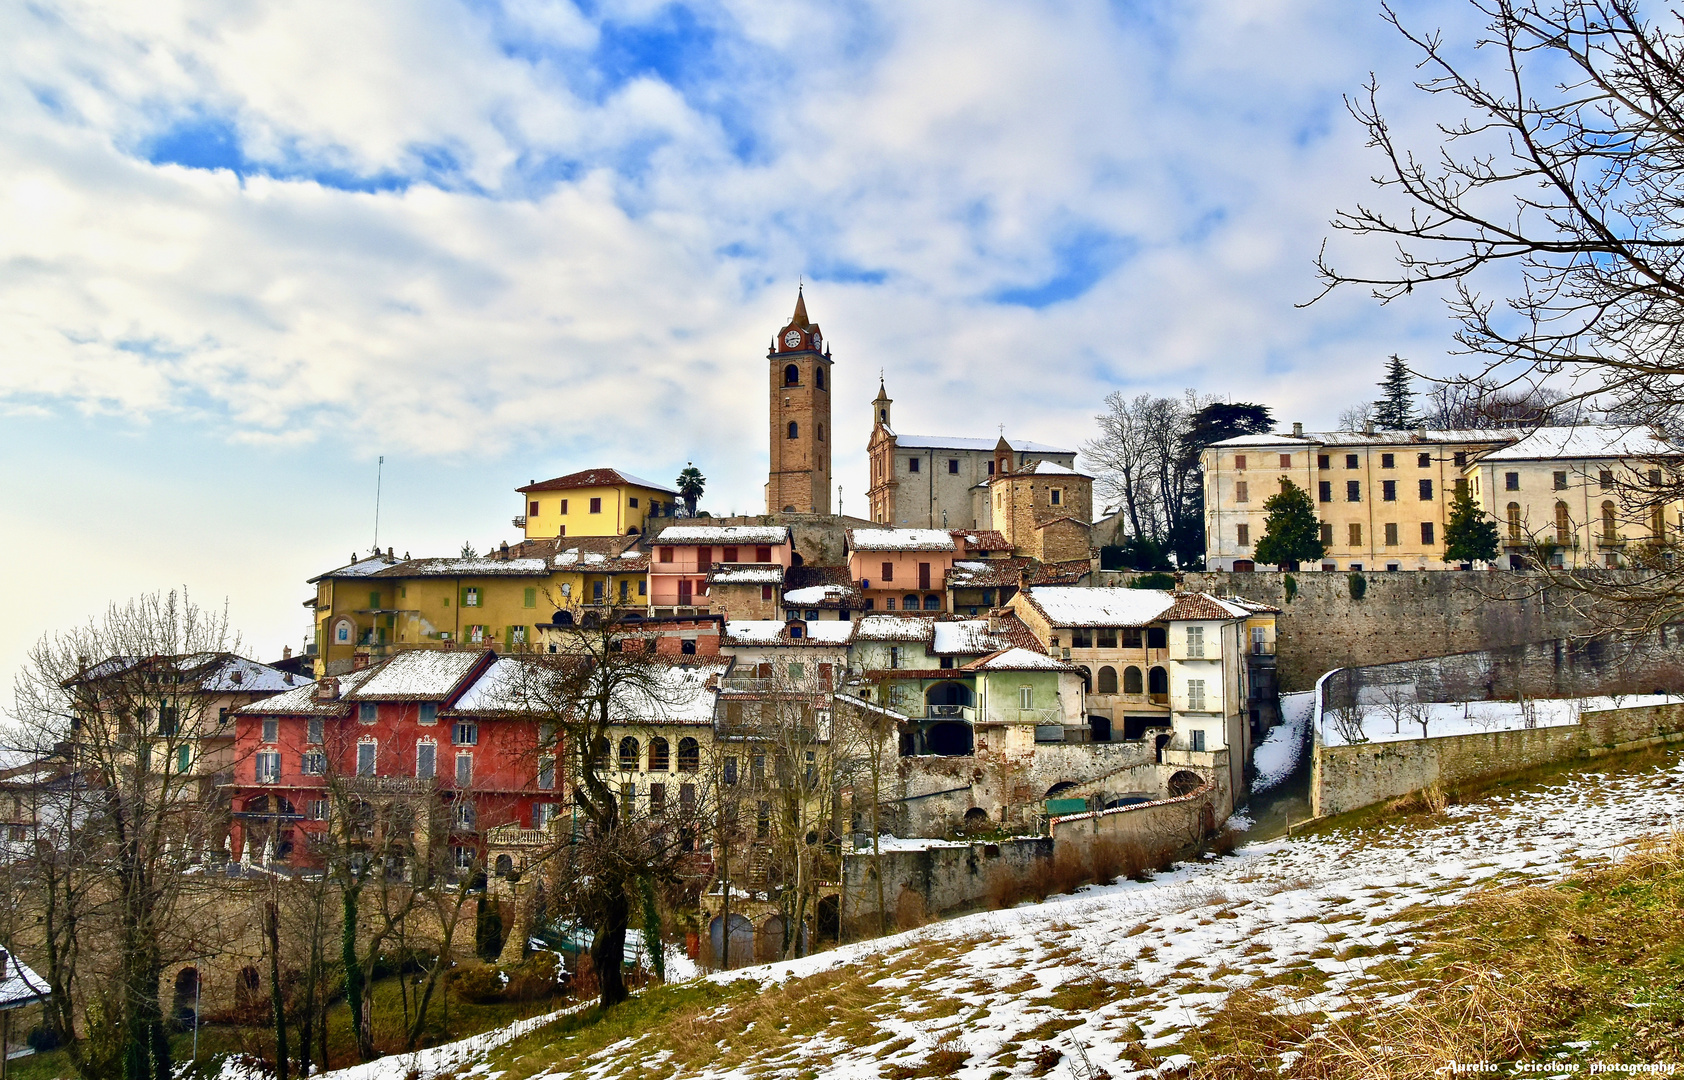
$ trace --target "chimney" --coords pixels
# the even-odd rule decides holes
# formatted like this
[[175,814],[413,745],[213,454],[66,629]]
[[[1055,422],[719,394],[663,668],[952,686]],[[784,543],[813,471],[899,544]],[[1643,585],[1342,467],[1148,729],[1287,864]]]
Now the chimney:
[[498,551],[498,556],[501,561],[508,561],[509,557],[509,545],[506,540],[501,542]]
[[316,700],[324,702],[337,701],[339,694],[339,686],[337,678],[332,676],[325,676],[317,683],[316,694]]
[[1376,425],[1374,421],[1370,420],[1365,423],[1364,428],[1364,434],[1372,436],[1376,433]]
[[289,660],[292,656],[292,650],[290,646],[283,646],[283,660]]
[[9,954],[4,950],[0,948],[0,981],[9,977]]
[[1293,422],[1293,436],[1301,438],[1303,435],[1303,426],[1302,422]]

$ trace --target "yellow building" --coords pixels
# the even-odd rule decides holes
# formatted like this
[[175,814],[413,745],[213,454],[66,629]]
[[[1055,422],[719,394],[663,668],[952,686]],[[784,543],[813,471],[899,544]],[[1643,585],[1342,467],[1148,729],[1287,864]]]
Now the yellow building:
[[522,513],[513,519],[513,525],[523,529],[526,540],[578,537],[641,535],[648,516],[671,516],[679,495],[676,490],[612,469],[585,470],[519,488],[524,500]]
[[314,578],[317,674],[339,674],[404,649],[493,645],[504,651],[519,651],[538,642],[537,625],[551,622],[558,608],[644,608],[647,604],[649,556],[636,548],[636,536],[606,536],[527,541],[482,557],[391,560],[384,557],[363,560]]

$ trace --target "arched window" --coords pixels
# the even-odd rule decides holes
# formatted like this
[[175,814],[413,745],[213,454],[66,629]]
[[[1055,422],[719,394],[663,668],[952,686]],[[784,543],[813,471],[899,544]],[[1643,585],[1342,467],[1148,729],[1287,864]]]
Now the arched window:
[[1101,666],[1098,671],[1097,692],[1101,694],[1114,694],[1118,692],[1118,682],[1116,669],[1110,666]]
[[787,438],[791,440],[798,439],[798,424],[794,420],[788,423],[787,434]]
[[887,409],[880,409],[880,422],[887,423]]
[[821,423],[817,423],[815,431],[815,441],[824,441],[825,436],[824,431],[824,425]]
[[699,745],[696,739],[689,737],[679,740],[677,757],[678,761],[678,772],[695,772],[699,770]]
[[640,761],[640,747],[639,742],[636,738],[627,736],[621,739],[618,748],[619,768],[623,771],[637,771]]
[[1125,669],[1123,677],[1123,692],[1127,694],[1140,695],[1143,691],[1142,673],[1139,667],[1130,666]]
[[932,594],[927,594],[924,599],[923,606],[925,610],[941,610],[941,599],[938,595]]
[[1522,538],[1521,515],[1521,506],[1516,502],[1507,503],[1506,511],[1509,540],[1518,541]]
[[1615,512],[1615,504],[1611,501],[1604,501],[1601,505],[1602,529],[1604,540],[1611,542],[1618,538],[1618,531]]
[[650,755],[649,770],[654,771],[666,771],[670,770],[669,743],[665,738],[656,737],[651,740],[649,751]]
[[822,390],[826,388],[824,371],[822,367],[816,367],[815,372],[815,384],[817,389]]
[[915,611],[920,609],[920,600],[918,596],[914,594],[907,594],[903,600],[903,609]]
[[495,861],[495,871],[498,876],[505,877],[513,873],[513,861],[511,856],[507,854],[499,854]]
[[1148,675],[1148,686],[1149,694],[1154,698],[1161,697],[1167,697],[1169,686],[1167,671],[1162,667],[1152,667]]
[[1572,535],[1572,526],[1567,504],[1563,501],[1558,500],[1555,504],[1555,522],[1556,544],[1561,547],[1566,547],[1571,543]]
[[799,369],[797,365],[793,364],[788,364],[784,370],[784,386],[799,386]]
[[1080,671],[1083,682],[1084,693],[1091,693],[1093,686],[1093,674],[1091,669],[1085,666],[1080,666]]

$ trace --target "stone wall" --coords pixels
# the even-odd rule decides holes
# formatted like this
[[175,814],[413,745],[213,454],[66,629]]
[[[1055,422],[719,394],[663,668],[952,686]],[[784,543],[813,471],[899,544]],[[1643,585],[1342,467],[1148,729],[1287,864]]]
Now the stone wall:
[[[884,898],[891,924],[953,913],[978,906],[987,898],[991,879],[998,874],[1023,875],[1052,856],[1054,843],[1052,838],[1038,837],[954,846],[942,846],[922,850],[885,852],[881,855]],[[879,908],[870,849],[845,854],[842,860],[841,907],[849,927],[875,927]]]
[[1186,795],[1138,805],[1055,818],[1050,822],[1049,831],[1055,843],[1065,845],[1087,845],[1103,841],[1138,845],[1143,852],[1152,853],[1168,848],[1180,851],[1196,845],[1219,824],[1217,805],[1220,794],[1215,784],[1209,781]]
[[[1353,599],[1347,572],[1304,571],[1288,575],[1280,572],[1205,572],[1180,574],[1181,588],[1235,595],[1280,606],[1276,638],[1281,691],[1309,690],[1321,674],[1333,668],[1413,659],[1581,635],[1593,629],[1594,620],[1582,611],[1585,596],[1544,587],[1539,576],[1501,571],[1363,571],[1366,587],[1362,600]],[[1095,585],[1122,585],[1137,574],[1105,571],[1093,574]],[[1289,575],[1295,582],[1295,596],[1288,601],[1284,582]],[[1587,579],[1611,576],[1608,572],[1585,572]]]
[[1407,741],[1338,746],[1316,745],[1312,762],[1311,809],[1316,817],[1346,812],[1408,794],[1436,783],[1445,786],[1493,777],[1549,763],[1597,757],[1607,753],[1684,740],[1684,703],[1584,712],[1578,725],[1474,733]]
[[724,516],[707,519],[684,519],[673,522],[679,524],[789,526],[792,531],[794,550],[801,558],[804,565],[845,565],[848,561],[845,552],[845,533],[847,529],[887,527],[866,519],[836,514],[807,514],[778,513],[774,514]]

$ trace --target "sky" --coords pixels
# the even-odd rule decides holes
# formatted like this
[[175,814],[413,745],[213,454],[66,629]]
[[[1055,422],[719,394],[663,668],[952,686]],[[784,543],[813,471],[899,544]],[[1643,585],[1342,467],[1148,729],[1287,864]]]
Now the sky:
[[[377,458],[382,457],[378,544],[420,556],[513,539],[523,483],[601,465],[668,482],[690,461],[709,478],[703,505],[716,513],[763,510],[768,345],[805,281],[807,308],[834,350],[834,471],[844,512],[863,512],[871,401],[882,373],[902,432],[1029,439],[1077,448],[1108,394],[1202,392],[1269,404],[1279,423],[1328,428],[1351,403],[1372,397],[1389,353],[1433,373],[1457,369],[1444,308],[1431,296],[1385,307],[1353,291],[1301,308],[1317,291],[1312,264],[1335,210],[1370,198],[1377,161],[1341,101],[1375,71],[1400,131],[1429,133],[1410,52],[1371,0],[1085,2],[721,0],[689,4],[639,0],[150,0],[0,5],[0,515],[11,616],[0,628],[0,673],[14,670],[28,644],[139,593],[176,587],[229,613],[249,656],[271,660],[308,633],[307,579],[375,543]],[[1412,25],[1473,37],[1465,0],[1407,4]]]

